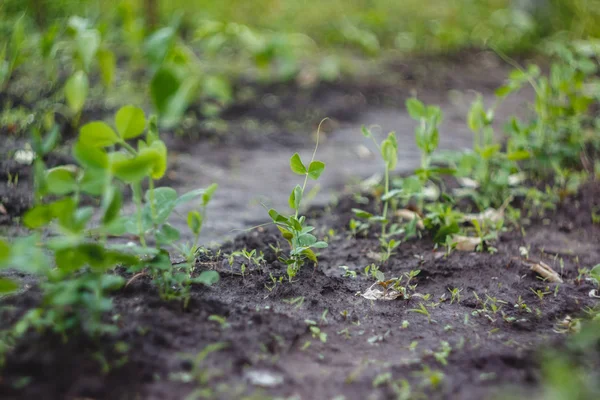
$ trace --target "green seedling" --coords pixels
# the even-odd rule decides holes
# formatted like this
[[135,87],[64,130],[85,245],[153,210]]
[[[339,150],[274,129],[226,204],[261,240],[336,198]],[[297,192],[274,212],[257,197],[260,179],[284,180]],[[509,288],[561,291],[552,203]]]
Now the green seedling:
[[426,316],[428,320],[429,323],[435,322],[436,321],[432,320],[430,312],[425,305],[421,302],[420,304],[419,302],[419,307],[415,309],[410,309],[409,311],[421,314]]
[[[371,138],[379,151],[384,162],[385,167],[384,184],[384,191],[381,199],[383,203],[383,210],[381,215],[377,216],[359,209],[353,210],[357,217],[365,219],[372,223],[377,222],[381,224],[381,238],[387,238],[386,228],[389,222],[388,217],[388,213],[389,203],[391,199],[400,194],[400,191],[390,191],[390,174],[396,167],[398,160],[398,145],[395,132],[390,132],[387,137],[379,145],[370,130],[363,126],[361,131],[366,138]],[[390,232],[390,234],[396,234],[396,232]]]
[[309,320],[305,320],[308,326],[313,338],[318,338],[322,343],[326,343],[327,339],[327,333],[323,332],[322,331],[315,321]]
[[24,28],[24,23],[25,15],[23,15],[17,19],[12,28],[12,32],[9,38],[0,49],[0,92],[2,92],[6,89],[11,78],[15,70],[23,63],[25,59],[23,50],[25,43],[26,36]]
[[450,289],[449,287],[448,291],[450,292],[451,296],[451,304],[455,303],[453,302],[460,303],[461,295],[461,291],[462,293],[463,289],[456,288]]
[[303,197],[309,179],[316,180],[320,177],[325,168],[325,163],[315,160],[319,142],[320,124],[317,133],[317,141],[310,161],[307,167],[303,162],[297,152],[290,158],[290,167],[292,172],[305,177],[302,186],[298,185],[293,189],[289,198],[289,206],[296,212],[292,215],[287,217],[272,209],[268,212],[270,217],[281,233],[283,237],[290,245],[291,249],[288,257],[281,257],[280,261],[287,265],[287,272],[290,283],[308,259],[317,265],[317,256],[313,249],[322,249],[328,246],[326,242],[320,241],[311,233],[315,228],[306,224],[306,217],[300,215],[300,211]]
[[210,393],[207,389],[208,384],[214,379],[221,375],[221,371],[209,367],[205,364],[207,359],[211,354],[222,351],[228,347],[228,343],[218,342],[217,343],[209,344],[195,356],[187,354],[181,354],[180,357],[184,360],[191,362],[193,368],[188,372],[180,372],[172,373],[168,376],[171,380],[186,383],[194,383],[199,387],[195,390],[185,398],[189,399],[206,398],[205,394]]
[[[151,124],[144,139],[140,137],[146,128],[147,122],[141,109],[127,105],[118,111],[115,118],[115,130],[103,122],[92,122],[81,128],[79,136],[72,149],[77,164],[46,169],[41,158],[52,147],[53,137],[48,137],[43,140],[35,134],[31,143],[36,156],[33,163],[36,192],[34,197],[37,204],[22,217],[24,225],[38,232],[1,245],[0,266],[11,267],[40,276],[43,301],[39,308],[32,309],[13,328],[13,335],[20,335],[29,327],[52,330],[66,339],[71,332],[82,332],[93,337],[116,331],[115,326],[105,323],[103,316],[113,308],[109,292],[121,287],[125,282],[123,277],[112,272],[119,265],[137,275],[149,274],[164,299],[183,299],[187,303],[190,287],[194,283],[211,284],[218,280],[218,274],[212,270],[194,274],[195,245],[178,245],[179,233],[167,220],[176,206],[198,198],[202,198],[202,213],[216,187],[198,190],[179,196],[170,188],[154,188],[154,180],[162,177],[166,170],[166,147]],[[132,189],[137,210],[132,216],[122,215],[122,191],[126,184]],[[139,239],[140,245],[123,245],[107,241],[108,236],[119,236],[134,233]],[[197,240],[202,224],[201,212],[196,212],[187,219]],[[184,263],[172,264],[167,247],[183,252],[186,259]],[[2,278],[3,292],[14,291],[18,287],[15,282]],[[82,195],[97,199],[101,207],[95,208],[82,203]],[[137,149],[128,144],[126,140],[138,138]],[[142,197],[142,181],[147,181],[149,188]],[[148,246],[146,237],[153,236],[154,246]],[[42,235],[42,230],[49,231],[51,235]]]

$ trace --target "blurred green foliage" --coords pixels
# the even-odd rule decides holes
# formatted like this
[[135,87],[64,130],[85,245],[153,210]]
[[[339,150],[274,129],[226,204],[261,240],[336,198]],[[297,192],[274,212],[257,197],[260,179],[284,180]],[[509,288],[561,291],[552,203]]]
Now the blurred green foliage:
[[226,1],[210,0],[4,0],[0,8],[0,35],[5,36],[12,27],[11,20],[26,12],[31,17],[29,22],[45,29],[55,21],[77,15],[88,18],[105,27],[132,23],[124,20],[123,15],[129,12],[145,21],[146,28],[169,25],[178,12],[182,17],[182,34],[190,34],[204,21],[232,22],[245,25],[254,29],[307,35],[318,47],[346,47],[358,49],[370,55],[378,54],[381,49],[395,49],[405,52],[425,52],[452,51],[466,47],[492,46],[507,51],[520,51],[529,49],[544,37],[562,32],[570,38],[600,37],[600,0],[401,0],[303,0],[232,0]]

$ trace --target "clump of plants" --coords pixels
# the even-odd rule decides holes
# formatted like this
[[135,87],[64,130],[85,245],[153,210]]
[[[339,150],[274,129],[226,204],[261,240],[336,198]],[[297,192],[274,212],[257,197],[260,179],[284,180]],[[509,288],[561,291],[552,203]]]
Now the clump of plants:
[[297,152],[290,158],[290,169],[296,174],[304,177],[302,185],[296,185],[290,195],[288,203],[290,207],[295,213],[286,217],[274,209],[270,209],[268,213],[274,223],[290,246],[290,250],[289,255],[280,257],[279,260],[287,266],[287,273],[290,283],[302,267],[307,261],[311,261],[316,264],[318,262],[316,252],[312,249],[320,249],[325,248],[329,245],[325,241],[320,241],[312,233],[315,229],[315,227],[307,225],[306,217],[300,214],[302,202],[307,185],[309,179],[314,180],[318,180],[325,168],[325,164],[321,161],[315,160],[319,142],[320,127],[319,125],[316,144],[311,158],[307,166],[302,160],[300,156]]
[[[10,241],[0,241],[0,268],[11,268],[37,276],[43,301],[23,317],[6,336],[4,347],[8,346],[29,329],[48,330],[67,338],[71,333],[83,333],[92,337],[113,332],[117,329],[102,317],[112,309],[111,292],[123,286],[125,281],[122,271],[149,276],[163,298],[181,300],[186,306],[192,284],[210,285],[219,279],[215,271],[194,271],[197,244],[205,214],[205,208],[216,189],[215,185],[179,196],[171,187],[155,187],[155,181],[163,177],[167,167],[167,148],[160,139],[154,117],[147,121],[142,109],[132,106],[124,106],[115,114],[114,128],[101,121],[88,123],[81,128],[72,152],[77,164],[46,169],[42,158],[51,147],[52,137],[42,139],[34,134],[33,147],[36,155],[33,165],[35,176],[35,205],[22,217],[23,224],[35,232],[27,236]],[[188,212],[186,220],[194,238],[193,243],[179,244],[180,232],[168,221],[176,206],[199,200],[199,208]],[[123,193],[127,187],[131,190],[136,208],[132,215],[123,215]],[[7,278],[0,278],[0,293],[5,294],[19,290],[18,282]],[[173,251],[181,253],[186,260],[180,264],[171,262]],[[134,234],[138,243],[112,240]],[[134,139],[138,142],[133,146],[128,142]]]

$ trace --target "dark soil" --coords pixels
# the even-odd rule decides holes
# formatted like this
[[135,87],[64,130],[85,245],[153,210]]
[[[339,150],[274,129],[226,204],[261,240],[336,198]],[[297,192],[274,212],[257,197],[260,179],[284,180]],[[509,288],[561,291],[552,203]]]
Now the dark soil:
[[[556,212],[525,227],[525,237],[518,228],[503,234],[496,244],[497,254],[454,252],[448,256],[436,250],[430,238],[406,241],[381,269],[389,279],[419,269],[417,293],[432,295],[428,301],[415,297],[409,300],[370,301],[356,294],[364,291],[374,282],[360,272],[373,261],[370,254],[379,250],[376,237],[349,238],[345,227],[355,204],[346,197],[331,209],[311,211],[321,235],[331,227],[336,233],[330,240],[330,247],[321,252],[318,268],[304,267],[294,283],[273,283],[270,277],[286,275],[272,248],[282,242],[272,229],[252,231],[221,247],[222,253],[245,248],[263,251],[267,264],[250,267],[242,277],[239,259],[232,267],[221,257],[201,257],[197,269],[218,269],[222,280],[211,288],[195,288],[187,311],[180,304],[161,301],[148,281],[138,280],[115,295],[115,314],[119,332],[116,337],[92,341],[75,337],[65,344],[56,338],[30,332],[9,356],[0,383],[1,398],[180,399],[200,388],[207,398],[238,399],[254,394],[256,399],[295,395],[305,399],[391,399],[396,397],[386,379],[378,386],[374,382],[388,372],[392,380],[407,379],[414,393],[424,393],[427,398],[486,399],[505,392],[507,386],[532,392],[540,382],[539,349],[560,344],[566,336],[555,331],[566,316],[579,317],[583,308],[597,304],[588,294],[592,286],[578,278],[578,269],[600,263],[600,227],[591,223],[591,210],[600,204],[600,184],[594,182],[583,187],[579,195],[566,201]],[[543,282],[518,258],[520,246],[530,247],[530,257],[543,261],[560,271],[565,283],[559,285]],[[212,376],[205,384],[199,380],[183,383],[176,379],[177,373],[194,372],[185,357],[194,355],[215,342],[225,342],[228,347],[209,356],[195,372]],[[8,323],[40,301],[35,286],[22,294],[5,300],[2,319]],[[325,344],[311,335],[306,319],[314,320],[327,336]],[[274,387],[260,387],[251,377],[256,373],[276,378]],[[426,368],[445,374],[437,388],[423,374]],[[452,347],[445,366],[443,356],[436,359],[445,341]],[[424,315],[410,311],[424,302],[431,314],[431,321]],[[358,272],[357,278],[343,277],[340,264]],[[462,289],[460,301],[450,302],[451,288]],[[594,366],[599,367],[599,352],[589,352]],[[127,343],[128,350],[124,355],[116,351],[120,342]],[[225,325],[209,319],[212,314],[226,318]],[[531,311],[515,308],[520,298]],[[541,301],[531,290],[548,292]],[[494,300],[500,311],[490,311]],[[102,363],[110,365],[103,373]]]

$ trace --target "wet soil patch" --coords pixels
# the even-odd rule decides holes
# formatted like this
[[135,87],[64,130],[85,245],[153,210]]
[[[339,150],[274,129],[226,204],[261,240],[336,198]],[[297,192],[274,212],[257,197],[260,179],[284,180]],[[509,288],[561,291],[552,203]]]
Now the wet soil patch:
[[[288,249],[273,228],[258,229],[240,236],[210,254],[199,258],[196,269],[217,269],[221,274],[221,282],[209,288],[195,287],[189,307],[184,311],[180,304],[161,302],[151,285],[142,278],[114,295],[114,320],[120,331],[115,337],[92,341],[75,337],[67,345],[51,336],[28,333],[10,355],[0,379],[0,393],[3,398],[32,398],[181,399],[195,391],[209,398],[231,399],[299,396],[303,399],[394,399],[402,379],[409,381],[413,394],[433,398],[486,399],[502,393],[508,388],[534,393],[541,378],[538,349],[560,345],[567,335],[558,332],[566,316],[582,316],[583,310],[598,303],[588,295],[594,286],[578,277],[579,269],[600,263],[600,227],[592,223],[591,210],[599,205],[600,184],[596,182],[585,185],[577,196],[568,199],[558,210],[529,225],[503,233],[495,245],[497,254],[454,252],[448,255],[441,249],[436,250],[429,236],[404,242],[381,270],[388,279],[421,270],[412,283],[417,285],[411,298],[372,302],[360,296],[375,282],[362,272],[373,260],[380,247],[376,236],[352,238],[346,228],[352,207],[360,206],[347,197],[328,209],[311,211],[319,236],[329,235],[330,247],[321,251],[318,268],[305,267],[293,283],[277,281],[286,271],[278,260],[278,248]],[[26,292],[3,300],[2,320],[10,323],[41,300],[35,285]],[[520,258],[520,247],[529,248],[530,258],[540,259],[561,273],[564,284],[543,282]],[[245,248],[264,253],[265,263],[249,265],[242,276],[240,258],[230,265],[224,254]],[[216,342],[225,344],[195,366],[186,356],[194,356]],[[600,364],[600,358],[592,345],[585,360],[596,369]],[[357,273],[356,277],[345,277],[341,265]],[[453,299],[449,290],[460,288],[460,296]],[[424,305],[430,316],[414,312]],[[533,292],[544,292],[542,299]]]

